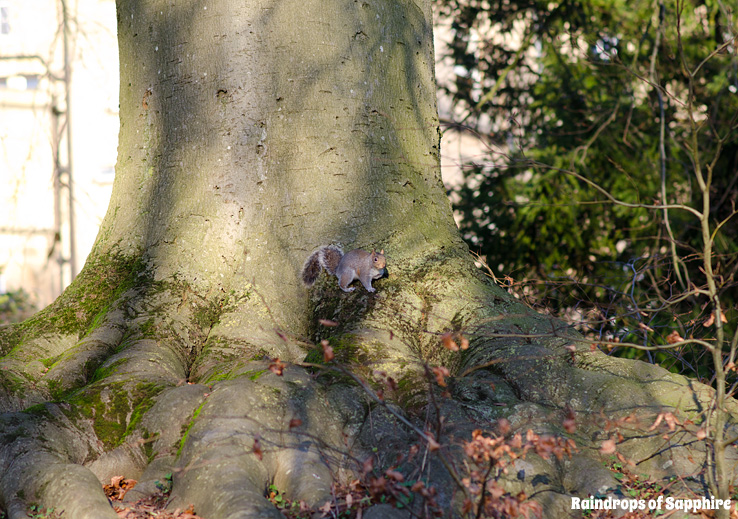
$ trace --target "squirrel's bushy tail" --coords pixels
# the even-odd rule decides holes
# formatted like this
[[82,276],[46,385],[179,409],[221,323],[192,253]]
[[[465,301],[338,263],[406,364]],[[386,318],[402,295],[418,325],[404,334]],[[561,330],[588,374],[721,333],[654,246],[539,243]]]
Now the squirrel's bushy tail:
[[335,275],[337,266],[343,256],[343,252],[341,248],[333,245],[323,246],[314,251],[306,260],[302,270],[302,275],[303,283],[308,287],[313,285],[317,279],[322,269],[324,269],[332,275]]

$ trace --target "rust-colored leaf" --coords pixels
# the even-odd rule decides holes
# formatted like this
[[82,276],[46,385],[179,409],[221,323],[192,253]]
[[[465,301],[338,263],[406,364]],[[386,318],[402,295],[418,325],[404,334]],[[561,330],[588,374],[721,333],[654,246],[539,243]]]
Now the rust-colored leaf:
[[287,365],[278,358],[274,358],[270,363],[268,369],[278,376],[282,376],[284,369]]
[[405,478],[404,477],[400,472],[393,470],[386,470],[385,475],[390,479],[399,482],[403,482]]
[[436,441],[434,435],[431,433],[426,433],[428,447],[431,452],[434,452],[440,449],[441,445]]
[[616,449],[616,445],[614,439],[609,439],[602,442],[600,450],[601,454],[607,455],[615,453]]
[[323,350],[323,357],[325,362],[329,362],[333,360],[334,358],[334,353],[333,348],[332,348],[327,340],[322,340],[321,343]]
[[324,326],[329,327],[334,327],[338,326],[338,322],[332,320],[326,319],[319,319],[319,323]]
[[255,437],[252,449],[253,452],[259,460],[263,460],[263,452],[261,446],[259,437]]
[[445,348],[451,351],[458,351],[459,347],[455,341],[453,340],[453,336],[451,332],[447,332],[441,335],[441,342]]
[[374,466],[374,460],[373,456],[369,456],[369,457],[365,459],[362,465],[362,472],[364,475],[372,471]]
[[504,418],[500,418],[497,422],[497,428],[499,432],[502,436],[506,436],[511,430],[511,426],[510,422],[506,419]]
[[647,325],[643,323],[638,323],[638,327],[643,330],[646,331],[651,332],[655,331],[652,328]]
[[666,338],[666,340],[668,344],[674,344],[680,342],[684,340],[676,330],[670,333]]
[[447,385],[445,381],[446,377],[450,376],[450,372],[446,367],[442,366],[438,366],[431,369],[434,374],[436,379],[439,386],[444,387]]
[[703,326],[705,327],[709,327],[713,325],[715,321],[715,316],[714,312],[703,322]]

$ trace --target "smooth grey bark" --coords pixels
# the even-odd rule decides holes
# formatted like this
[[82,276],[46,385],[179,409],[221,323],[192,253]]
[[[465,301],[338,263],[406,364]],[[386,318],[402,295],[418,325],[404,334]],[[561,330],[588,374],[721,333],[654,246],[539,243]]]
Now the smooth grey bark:
[[[377,465],[386,468],[419,437],[400,419],[409,408],[406,420],[423,430],[425,417],[446,416],[439,438],[452,458],[462,456],[457,443],[505,415],[516,429],[565,434],[558,424],[569,406],[581,416],[575,438],[584,452],[562,462],[529,456],[506,483],[511,490],[524,490],[546,505],[550,518],[567,515],[567,496],[599,491],[613,482],[596,451],[604,437],[595,410],[612,417],[636,413],[642,422],[626,434],[620,448],[654,476],[690,473],[701,463],[705,447],[676,436],[664,443],[661,430],[646,430],[664,408],[700,421],[711,390],[653,366],[611,359],[592,351],[562,324],[536,314],[485,279],[474,266],[457,233],[439,175],[430,1],[228,1],[118,0],[121,71],[121,133],[115,189],[95,246],[82,274],[54,305],[21,325],[0,329],[0,467],[0,505],[15,519],[33,502],[56,507],[75,519],[115,517],[99,486],[116,474],[141,480],[128,499],[144,496],[173,473],[172,508],[189,506],[210,519],[280,516],[263,495],[269,483],[315,506],[330,498],[332,481],[356,477],[359,462],[377,447]],[[340,242],[344,247],[385,248],[390,276],[375,282],[377,293],[342,293],[326,276],[309,292],[300,283],[299,268],[315,246]],[[321,378],[302,361],[320,359],[313,345],[330,339],[339,361],[356,375],[380,385],[385,372],[399,383],[392,408],[373,404],[370,394],[343,378]],[[430,454],[430,478],[446,511],[458,510],[460,491],[434,456]],[[456,374],[449,393],[430,404],[425,366],[443,363]],[[442,332],[463,332],[472,342],[467,353],[451,353],[440,345]],[[269,370],[276,357],[287,363],[281,377]],[[333,319],[339,326],[322,326],[318,319]]]

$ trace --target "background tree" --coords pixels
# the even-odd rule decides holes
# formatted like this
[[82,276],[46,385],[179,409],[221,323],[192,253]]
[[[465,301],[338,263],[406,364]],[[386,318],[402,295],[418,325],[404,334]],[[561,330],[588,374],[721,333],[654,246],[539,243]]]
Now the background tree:
[[[710,219],[713,225],[729,219],[716,235],[713,251],[730,334],[735,328],[735,279],[738,268],[738,237],[733,216],[738,192],[738,139],[735,129],[738,106],[738,60],[736,53],[736,18],[729,5],[719,0],[699,2],[566,2],[534,2],[439,1],[440,11],[452,20],[453,37],[445,52],[459,73],[443,87],[461,108],[459,120],[464,128],[489,135],[489,161],[469,166],[457,205],[464,237],[500,277],[510,273],[518,282],[532,281],[524,291],[533,303],[587,323],[583,326],[597,337],[647,343],[641,324],[657,330],[658,335],[649,339],[666,345],[669,333],[708,338],[715,334],[703,325],[711,311],[699,297],[681,297],[690,287],[707,285],[701,259],[702,229],[690,213],[674,209],[660,211],[614,204],[589,181],[623,202],[642,205],[681,204],[700,209],[704,201],[694,170],[709,167]],[[695,373],[709,381],[712,371],[704,361],[702,348],[689,348],[644,355],[680,372]]]
[[[99,485],[120,474],[139,480],[130,499],[149,495],[169,481],[168,507],[184,509],[190,505],[203,517],[282,517],[265,495],[272,486],[309,508],[336,502],[336,485],[360,477],[376,499],[398,500],[402,478],[414,481],[416,513],[428,515],[439,508],[479,516],[494,506],[520,502],[510,494],[535,491],[548,516],[558,517],[570,508],[570,493],[592,494],[615,483],[600,457],[615,452],[640,460],[639,469],[657,477],[696,473],[703,465],[705,451],[685,451],[683,437],[698,433],[696,422],[714,393],[657,367],[604,357],[561,323],[533,312],[487,280],[474,266],[456,231],[439,173],[430,2],[352,3],[119,0],[117,6],[121,67],[121,127],[118,168],[110,208],[83,272],[54,304],[23,323],[0,328],[0,467],[0,504],[11,519],[25,517],[29,506],[52,506],[77,519],[116,517]],[[298,280],[303,261],[315,246],[336,241],[348,246],[382,246],[388,252],[390,277],[376,282],[377,294],[343,293],[327,278],[308,294]],[[489,460],[491,438],[471,431],[496,425],[514,463],[517,449],[531,451],[514,475]],[[693,415],[666,447],[659,426],[667,412]],[[584,418],[595,408],[630,425],[620,428]],[[459,438],[482,445],[482,451],[462,450]],[[577,439],[587,454],[575,454],[569,440]],[[524,442],[513,434],[531,428]]]

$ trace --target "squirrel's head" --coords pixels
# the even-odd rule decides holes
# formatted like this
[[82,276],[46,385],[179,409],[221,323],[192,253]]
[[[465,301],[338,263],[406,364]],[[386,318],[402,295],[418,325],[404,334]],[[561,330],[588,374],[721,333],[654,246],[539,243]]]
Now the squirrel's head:
[[382,249],[378,254],[375,249],[371,252],[373,267],[377,269],[384,269],[386,266],[386,259],[384,255],[384,250]]

